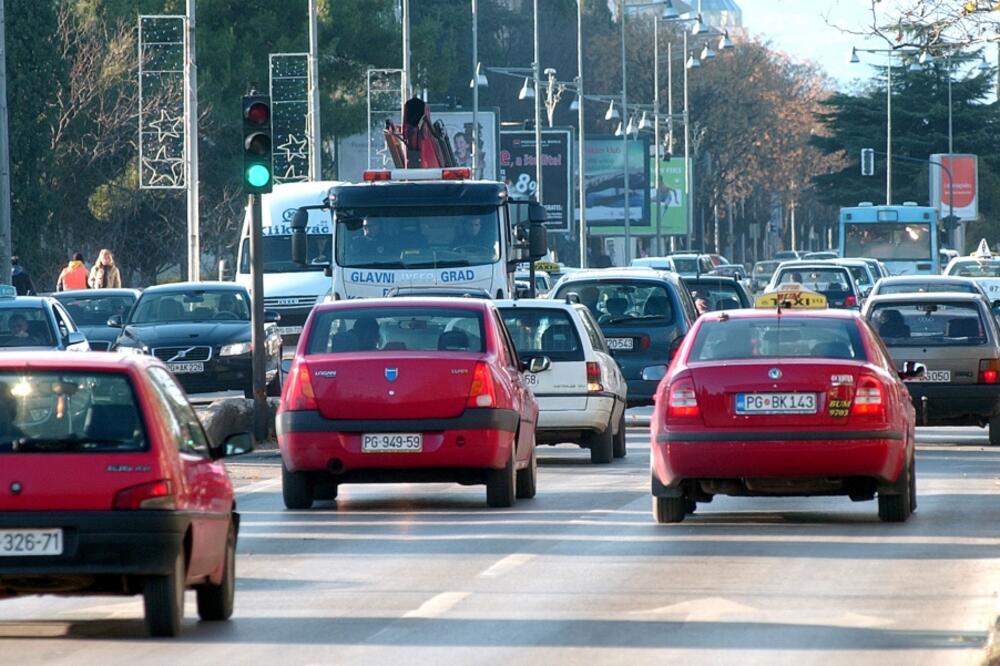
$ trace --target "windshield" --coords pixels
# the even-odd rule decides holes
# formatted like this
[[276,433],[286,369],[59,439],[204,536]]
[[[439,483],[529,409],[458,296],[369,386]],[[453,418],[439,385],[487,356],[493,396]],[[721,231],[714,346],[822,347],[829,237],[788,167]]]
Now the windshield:
[[402,269],[456,267],[489,264],[498,261],[500,256],[499,214],[496,206],[474,206],[468,207],[441,206],[437,207],[408,207],[344,209],[336,212],[336,249],[338,265],[345,267]]
[[93,295],[68,297],[56,297],[65,306],[77,326],[105,326],[109,318],[115,315],[125,316],[137,299],[131,295],[102,295],[100,291],[95,291]]
[[45,310],[39,307],[32,308],[8,308],[0,309],[0,348],[44,346],[55,346],[52,329],[47,319]]
[[871,286],[872,284],[867,268],[863,266],[852,265],[848,267],[856,283],[860,286]]
[[973,260],[963,262],[956,262],[949,270],[947,274],[956,276],[978,278],[988,277],[989,278],[995,278],[1000,277],[1000,261],[985,261],[981,262]]
[[[293,261],[291,255],[291,235],[267,235],[263,237],[264,273],[306,272],[322,270],[324,266],[331,263],[330,252],[329,248],[331,240],[331,234],[308,234],[307,239],[307,264],[301,265]],[[250,262],[249,239],[244,238],[241,245],[239,273],[250,274]]]
[[390,308],[366,308],[333,310],[319,313],[312,327],[307,347],[309,354],[368,352],[418,351],[424,352],[453,351],[484,352],[482,314],[476,310],[462,309],[395,307]]
[[740,292],[734,283],[722,282],[710,282],[705,281],[689,285],[692,297],[696,302],[700,299],[704,299],[706,306],[706,311],[737,309],[744,307]]
[[801,284],[808,290],[825,294],[837,292],[853,292],[846,268],[840,268],[786,268],[777,273],[778,278],[774,284],[794,283]]
[[940,283],[934,282],[909,282],[889,284],[884,284],[879,287],[878,295],[908,293],[933,292],[949,292],[972,293],[979,293],[978,289],[974,283],[957,282]]
[[868,224],[846,223],[844,227],[845,242],[844,257],[861,256],[873,256],[885,261],[927,261],[931,259],[931,227],[929,223],[872,223]]
[[576,281],[561,288],[556,298],[563,298],[567,294],[573,292],[577,293],[581,303],[588,308],[600,324],[627,324],[640,321],[655,321],[659,323],[672,323],[675,318],[673,303],[665,287],[661,284],[649,281],[623,281],[596,280],[592,281]]
[[765,277],[770,277],[781,263],[777,261],[769,261],[767,262],[759,262],[754,265],[753,270],[753,274],[756,278],[758,276]]
[[865,355],[857,326],[852,320],[817,318],[775,318],[734,319],[723,321],[704,321],[693,344],[690,356],[690,361],[707,361],[766,358],[807,358],[864,359]]
[[144,294],[139,300],[129,322],[131,324],[144,324],[162,322],[176,322],[218,320],[231,320],[250,321],[250,309],[247,296],[243,292],[228,290],[222,291],[190,290],[153,294]]
[[136,451],[146,449],[146,442],[138,407],[129,379],[123,375],[106,373],[89,373],[19,369],[15,372],[0,372],[0,454],[18,453]]
[[584,351],[575,326],[569,313],[562,309],[546,308],[501,308],[503,319],[513,339],[518,353],[522,358],[536,356],[548,356],[551,360],[566,361],[585,361]]
[[684,274],[698,274],[698,263],[697,259],[691,258],[674,258],[673,261],[676,272]]
[[906,347],[931,346],[965,346],[986,344],[985,328],[978,305],[971,303],[939,303],[923,301],[914,303],[885,303],[875,305],[868,316],[886,345]]

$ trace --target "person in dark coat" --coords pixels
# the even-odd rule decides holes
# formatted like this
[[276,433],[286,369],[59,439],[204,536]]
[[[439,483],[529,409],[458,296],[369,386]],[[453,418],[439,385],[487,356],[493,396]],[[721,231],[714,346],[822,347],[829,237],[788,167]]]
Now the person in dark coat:
[[32,280],[24,268],[20,264],[19,256],[11,256],[11,283],[18,295],[34,295],[36,292]]

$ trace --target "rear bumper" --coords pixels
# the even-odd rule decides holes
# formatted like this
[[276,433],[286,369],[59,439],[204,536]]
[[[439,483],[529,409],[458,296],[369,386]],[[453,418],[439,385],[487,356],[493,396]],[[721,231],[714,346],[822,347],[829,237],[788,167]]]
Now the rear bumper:
[[0,529],[20,528],[31,529],[59,527],[63,529],[63,554],[55,556],[32,556],[0,557],[0,592],[5,588],[5,579],[28,576],[60,575],[67,576],[114,574],[119,575],[166,575],[170,572],[191,521],[187,514],[170,511],[115,511],[111,512],[0,512]]
[[552,409],[547,407],[547,400],[544,396],[538,398],[539,410],[538,433],[553,430],[572,430],[603,431],[610,423],[615,404],[615,398],[611,393],[593,396],[584,396],[581,409]]
[[971,424],[978,425],[986,423],[992,417],[1000,414],[1000,385],[976,384],[914,383],[908,381],[907,386],[916,411],[917,423],[921,425],[964,425]]
[[[279,448],[284,465],[291,471],[329,471],[347,478],[351,472],[363,470],[400,470],[402,477],[405,470],[422,469],[501,469],[508,461],[520,419],[519,414],[511,410],[495,409],[466,409],[461,416],[449,419],[362,420],[325,419],[316,411],[283,412],[278,415],[276,426]],[[362,433],[419,433],[423,435],[422,451],[414,453],[367,453],[362,451]]]
[[651,447],[653,475],[665,489],[676,488],[685,480],[769,478],[836,478],[859,477],[875,479],[880,483],[891,483],[897,479],[907,457],[904,433],[889,430],[816,432],[764,432],[743,430],[728,432],[699,431],[695,432],[661,431]]

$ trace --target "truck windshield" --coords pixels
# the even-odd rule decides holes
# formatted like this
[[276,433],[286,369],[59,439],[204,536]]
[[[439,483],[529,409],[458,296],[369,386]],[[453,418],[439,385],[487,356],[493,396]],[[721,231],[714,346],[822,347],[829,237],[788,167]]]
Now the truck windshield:
[[[308,234],[307,239],[307,264],[298,264],[291,259],[291,235],[265,235],[263,239],[264,273],[282,273],[320,271],[331,262],[330,251],[331,236],[327,234]],[[250,274],[250,262],[249,239],[243,238],[240,253],[240,273]]]
[[499,213],[495,206],[437,207],[404,208],[400,207],[343,209],[336,211],[336,263],[342,267],[402,269],[455,267],[490,264],[500,260]]
[[927,261],[931,259],[932,253],[930,226],[928,223],[865,223],[844,225],[845,247],[843,257],[873,256],[885,261]]

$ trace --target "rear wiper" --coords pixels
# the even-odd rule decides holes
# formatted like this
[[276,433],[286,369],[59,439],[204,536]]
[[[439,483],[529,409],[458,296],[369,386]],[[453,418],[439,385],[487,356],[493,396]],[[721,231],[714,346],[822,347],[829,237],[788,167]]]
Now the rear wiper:
[[63,438],[32,438],[24,437],[12,440],[11,445],[13,452],[44,452],[63,451],[103,447],[119,447],[123,445],[133,445],[130,440],[79,437]]
[[630,315],[624,315],[612,318],[604,322],[609,324],[622,323],[628,321],[634,321],[665,318],[667,315],[659,314],[649,314],[645,315],[640,315],[636,316]]

